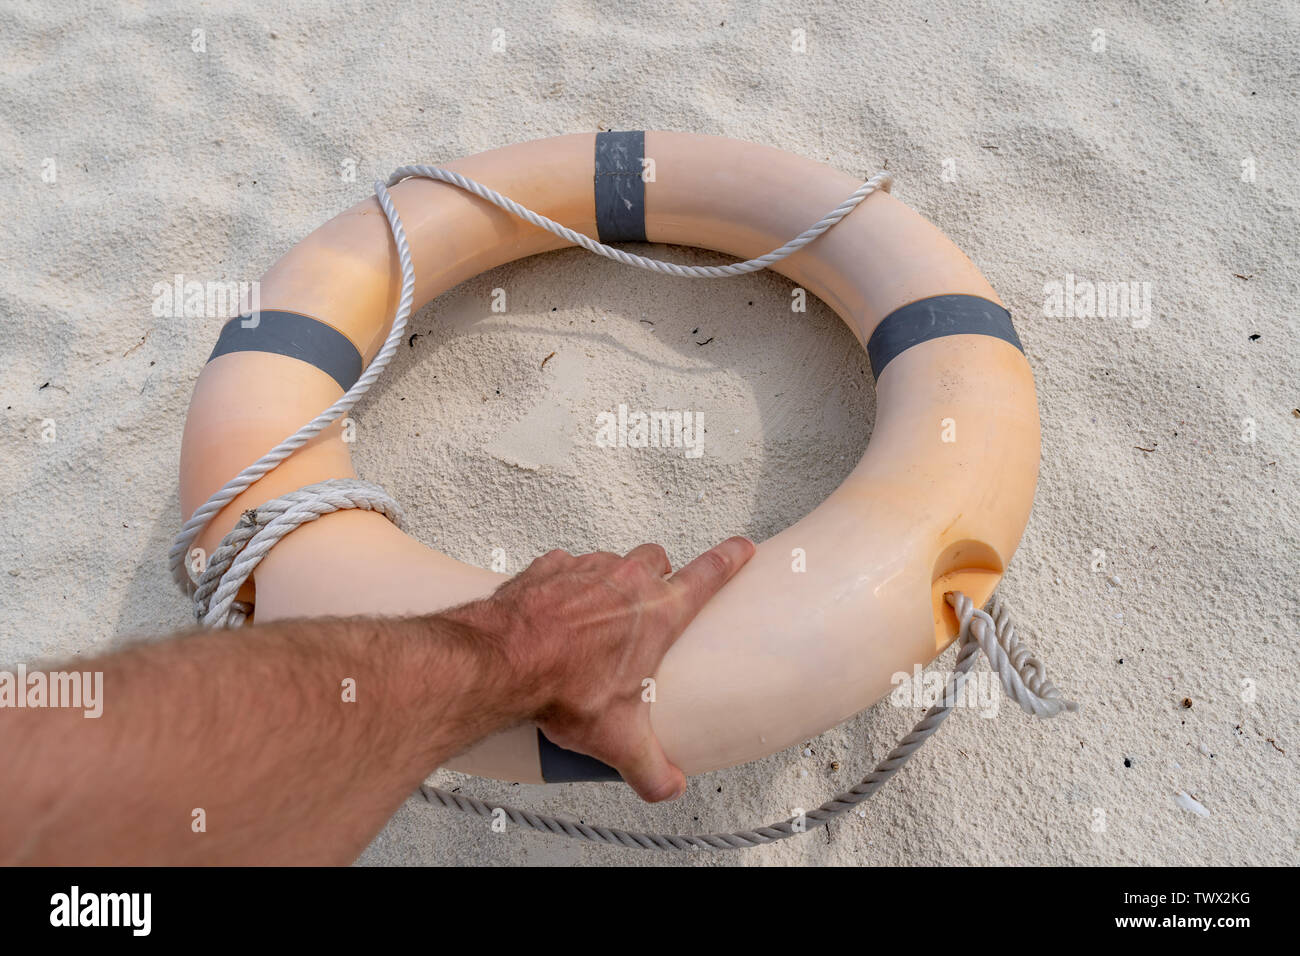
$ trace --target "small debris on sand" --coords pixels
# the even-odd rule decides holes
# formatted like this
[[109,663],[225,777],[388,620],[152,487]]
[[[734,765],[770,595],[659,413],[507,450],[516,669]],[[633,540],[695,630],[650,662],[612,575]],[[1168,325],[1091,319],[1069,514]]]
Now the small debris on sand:
[[1183,809],[1203,817],[1210,817],[1210,811],[1195,798],[1183,791],[1178,791],[1174,798],[1177,805]]
[[143,345],[149,336],[151,330],[148,329],[140,341],[123,353],[123,357],[126,357],[130,355]]

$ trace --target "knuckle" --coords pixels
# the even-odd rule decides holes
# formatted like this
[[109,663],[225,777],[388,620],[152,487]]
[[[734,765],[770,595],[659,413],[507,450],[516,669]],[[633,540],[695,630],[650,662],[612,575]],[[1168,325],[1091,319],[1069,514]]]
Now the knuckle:
[[645,565],[638,561],[622,559],[612,571],[612,576],[624,587],[634,592],[642,590],[653,579],[653,575]]
[[716,549],[711,549],[702,555],[703,565],[711,578],[723,578],[729,571],[732,563],[726,556]]
[[561,549],[553,549],[532,560],[528,570],[541,571],[560,566],[572,558],[568,552]]
[[619,571],[624,575],[639,580],[646,580],[652,577],[652,573],[645,563],[635,560],[627,559],[623,559],[620,563]]

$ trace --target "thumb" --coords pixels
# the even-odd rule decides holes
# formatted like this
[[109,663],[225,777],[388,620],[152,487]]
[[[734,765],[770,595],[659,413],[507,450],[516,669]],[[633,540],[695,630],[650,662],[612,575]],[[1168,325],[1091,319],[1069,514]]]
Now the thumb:
[[686,789],[686,780],[683,772],[668,760],[658,740],[653,733],[646,731],[640,738],[639,743],[622,756],[616,767],[626,782],[645,802],[657,802],[677,799]]

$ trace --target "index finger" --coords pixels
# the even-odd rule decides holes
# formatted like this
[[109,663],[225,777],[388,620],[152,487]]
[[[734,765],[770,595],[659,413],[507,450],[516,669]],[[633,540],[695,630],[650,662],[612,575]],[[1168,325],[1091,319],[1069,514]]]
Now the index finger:
[[742,536],[736,536],[726,540],[693,560],[670,578],[668,582],[682,597],[682,628],[691,621],[699,611],[754,555],[756,548],[753,542]]

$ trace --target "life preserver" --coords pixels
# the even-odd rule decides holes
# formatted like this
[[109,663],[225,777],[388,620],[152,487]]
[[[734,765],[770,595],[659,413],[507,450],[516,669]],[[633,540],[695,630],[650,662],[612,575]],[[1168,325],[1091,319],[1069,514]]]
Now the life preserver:
[[[1008,314],[973,264],[931,224],[887,194],[879,192],[806,248],[773,267],[833,307],[868,351],[878,390],[875,428],[863,459],[835,492],[812,513],[759,546],[755,558],[706,606],[669,652],[657,676],[652,724],[668,756],[689,775],[756,759],[821,733],[888,694],[892,675],[929,662],[956,637],[958,624],[943,594],[961,589],[980,607],[999,582],[1030,515],[1039,463],[1039,424],[1032,375]],[[394,314],[401,276],[389,226],[377,202],[369,198],[329,221],[288,252],[261,280],[259,321],[227,323],[194,391],[183,440],[180,493],[186,515],[241,469],[340,397],[379,349]],[[574,230],[607,241],[636,240],[697,246],[745,258],[774,249],[852,192],[858,181],[823,165],[772,148],[721,138],[673,132],[572,134],[498,149],[447,166]],[[256,619],[428,613],[490,594],[505,577],[454,560],[408,537],[380,514],[348,510],[302,527],[282,540],[256,570]],[[416,264],[416,308],[464,280],[507,262],[565,246],[564,241],[455,187],[412,178],[392,188]],[[456,770],[523,782],[609,778],[605,766],[553,746],[533,728],[518,728],[486,740],[450,765]],[[246,509],[321,480],[355,475],[337,423],[227,505],[196,543],[210,552]],[[643,177],[643,159],[653,160],[655,175]]]

